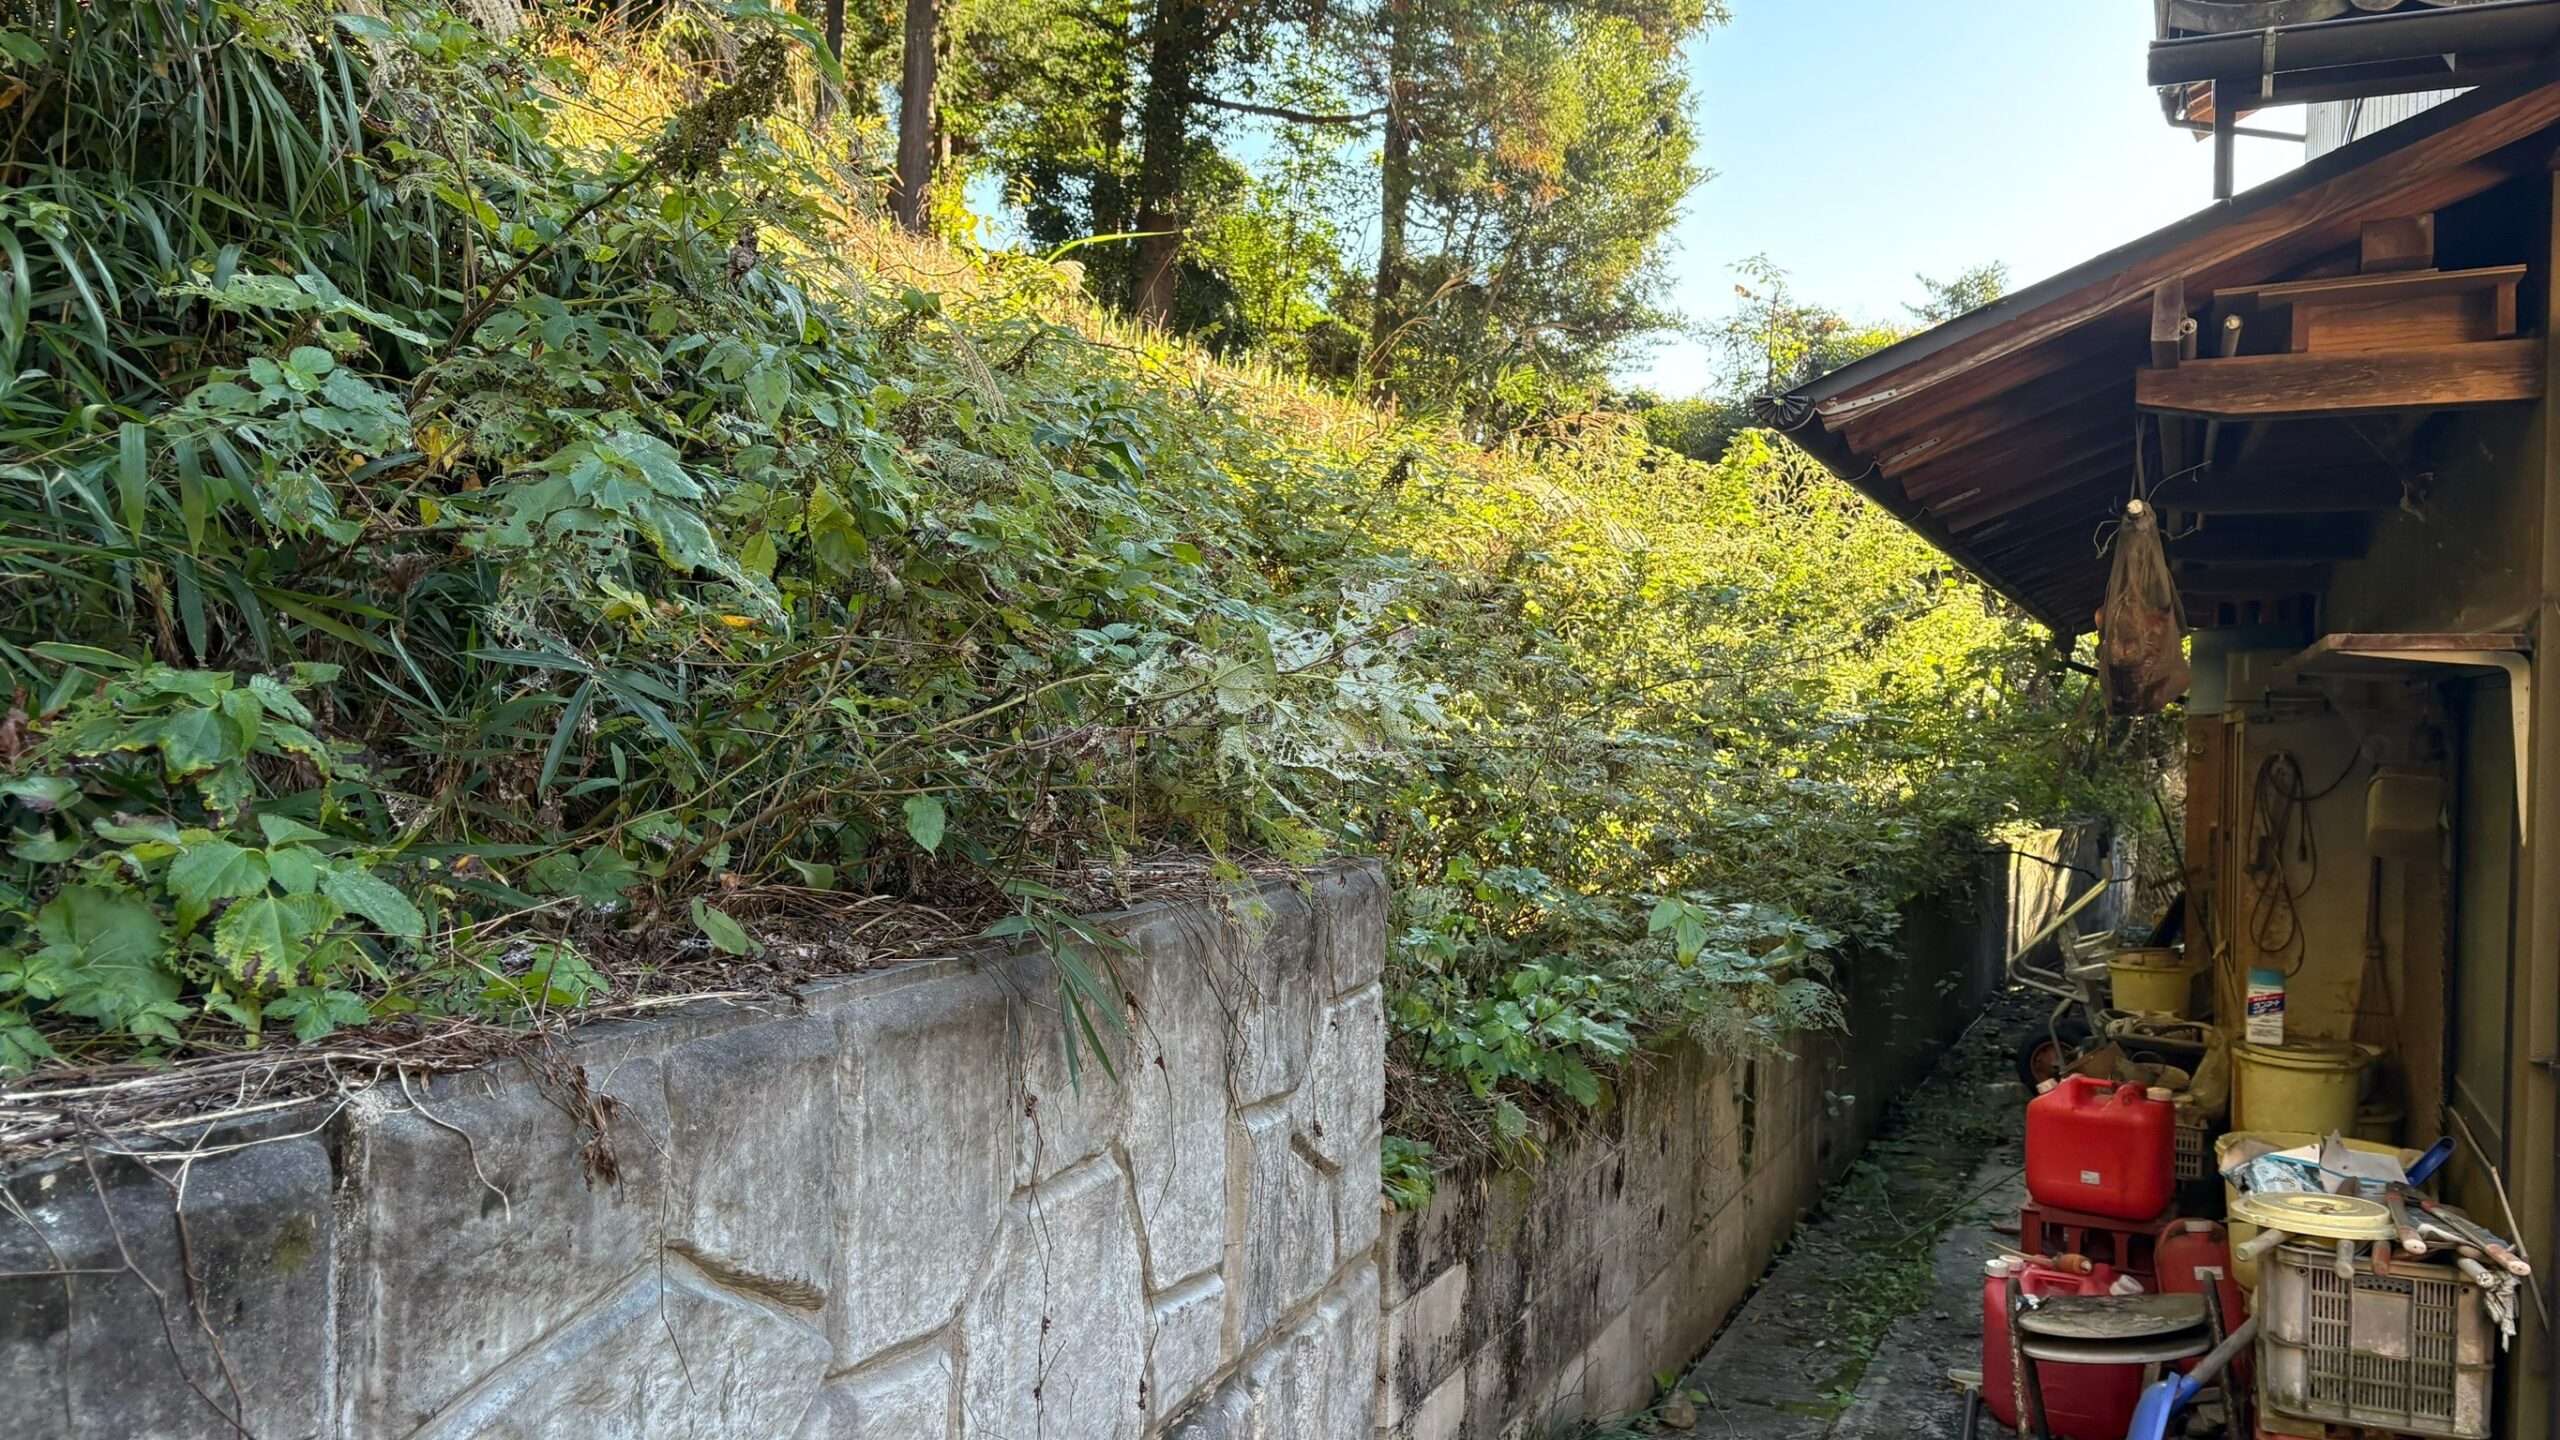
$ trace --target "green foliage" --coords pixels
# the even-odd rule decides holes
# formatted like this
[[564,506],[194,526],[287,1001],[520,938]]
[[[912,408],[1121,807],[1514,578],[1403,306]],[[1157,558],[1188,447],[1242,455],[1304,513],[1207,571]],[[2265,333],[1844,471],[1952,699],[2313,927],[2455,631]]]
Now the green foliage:
[[737,8],[741,83],[681,106],[643,58],[501,49],[442,11],[105,1],[12,13],[5,78],[25,86],[0,213],[0,437],[1,665],[23,698],[0,730],[11,860],[0,872],[0,1064],[304,1038],[399,1012],[540,1014],[614,991],[594,940],[753,955],[761,887],[926,900],[1055,954],[1075,1073],[1124,1026],[1116,944],[1026,874],[1168,848],[1310,859],[1347,849],[1386,855],[1401,908],[1389,985],[1405,1140],[1392,1172],[1417,1195],[1432,1163],[1486,1144],[1525,1154],[1555,1107],[1607,1102],[1613,1067],[1672,1033],[1765,1050],[1835,1015],[1820,957],[1836,943],[1888,944],[1898,906],[1963,862],[1982,829],[2080,803],[2057,757],[2078,689],[2017,622],[1866,502],[1744,431],[1702,465],[1604,424],[1491,451],[1099,322],[1061,264],[913,251],[835,208],[845,180],[791,122],[761,9]]
[[[257,1036],[269,1019],[286,1019],[304,1040],[370,1015],[350,987],[385,979],[390,963],[423,940],[428,921],[410,895],[382,875],[398,866],[393,848],[369,844],[344,813],[364,774],[313,733],[314,716],[297,691],[336,679],[330,666],[295,666],[290,679],[137,665],[65,645],[34,647],[105,674],[55,712],[42,737],[0,783],[12,859],[0,878],[0,1024],[20,1064],[50,1053],[26,1006],[149,1046],[178,1042],[178,1025],[207,1010]],[[261,771],[303,782],[289,794],[260,783]]]
[[1381,1151],[1382,1193],[1386,1201],[1402,1211],[1417,1211],[1428,1204],[1436,1188],[1437,1174],[1432,1162],[1433,1148],[1427,1143],[1391,1134],[1383,1137]]

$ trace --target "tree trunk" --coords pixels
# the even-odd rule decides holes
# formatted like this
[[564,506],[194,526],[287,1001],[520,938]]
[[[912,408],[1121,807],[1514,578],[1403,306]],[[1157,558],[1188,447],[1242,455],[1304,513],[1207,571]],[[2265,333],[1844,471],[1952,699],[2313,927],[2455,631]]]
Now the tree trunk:
[[[823,33],[827,54],[842,66],[846,0],[825,0],[823,12]],[[839,86],[833,82],[823,82],[818,86],[817,117],[822,123],[832,116],[840,100]]]
[[1136,224],[1147,236],[1139,241],[1131,309],[1136,318],[1161,327],[1170,321],[1177,296],[1181,235],[1182,182],[1199,67],[1213,37],[1197,0],[1159,0],[1147,36],[1149,48],[1147,86],[1139,117],[1141,152],[1137,177]]
[[906,0],[898,157],[893,209],[900,224],[913,233],[924,231],[927,198],[937,153],[934,96],[938,55],[939,0]]
[[1403,284],[1406,255],[1406,223],[1412,188],[1410,86],[1412,29],[1409,0],[1391,0],[1387,10],[1387,71],[1382,159],[1379,253],[1373,298],[1373,319],[1370,349],[1363,368],[1371,376],[1383,371],[1390,342],[1400,318],[1395,309]]

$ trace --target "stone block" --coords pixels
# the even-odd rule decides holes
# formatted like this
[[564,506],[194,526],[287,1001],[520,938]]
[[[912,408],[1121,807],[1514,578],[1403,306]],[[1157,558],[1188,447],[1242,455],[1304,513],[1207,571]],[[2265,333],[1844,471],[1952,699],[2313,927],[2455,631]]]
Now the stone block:
[[[1020,1097],[1014,1105],[1018,1135],[1014,1172],[1015,1189],[1028,1188],[1103,1153],[1122,1129],[1139,1068],[1131,1059],[1138,1043],[1131,1015],[1103,1013],[1098,1007],[1083,1017],[1092,1034],[1069,1012],[1056,961],[1044,951],[1014,953],[990,968],[1013,996],[1007,1020],[1019,1055]],[[1100,983],[1128,985],[1140,963],[1136,956],[1087,961]],[[1103,1061],[1092,1052],[1096,1040],[1103,1047]]]
[[1156,1298],[1150,1306],[1147,1373],[1146,1408],[1151,1417],[1179,1414],[1191,1404],[1224,1365],[1226,1294],[1222,1276],[1212,1273],[1197,1276]]
[[1462,1263],[1447,1270],[1385,1313],[1382,1353],[1382,1423],[1395,1428],[1428,1404],[1453,1375],[1462,1375],[1465,1357],[1465,1308],[1468,1284],[1468,1268]]
[[954,1433],[953,1365],[949,1354],[939,1345],[893,1358],[827,1384],[811,1407],[797,1440],[940,1440]]
[[1373,1261],[1364,1261],[1350,1269],[1318,1310],[1317,1323],[1327,1333],[1327,1435],[1370,1436],[1377,1426],[1378,1376],[1382,1324],[1378,1269]]
[[1127,1104],[1120,1133],[1144,1234],[1150,1283],[1159,1289],[1221,1266],[1226,1251],[1228,1207],[1228,1086],[1232,1021],[1215,973],[1224,927],[1211,905],[1188,905],[1157,908],[1127,932],[1137,954],[1132,981],[1137,1000],[1137,1063],[1126,1073]]
[[1469,1260],[1470,1276],[1464,1325],[1469,1351],[1478,1352],[1495,1346],[1502,1335],[1517,1331],[1524,1321],[1534,1289],[1532,1267],[1538,1253],[1524,1226],[1536,1193],[1532,1175],[1508,1169],[1491,1175],[1482,1186],[1482,1216]]
[[1470,1378],[1463,1369],[1440,1384],[1402,1417],[1379,1432],[1390,1440],[1465,1440]]
[[[474,1073],[436,1091],[422,1114],[394,1090],[373,1092],[399,1110],[358,1116],[349,1141],[346,1282],[340,1287],[341,1401],[348,1435],[406,1434],[537,1340],[553,1332],[661,1255],[668,1123],[658,1062],[635,1050],[608,1068],[587,1067],[572,1049],[563,1075],[585,1074],[586,1100],[570,1085],[531,1079],[513,1067]],[[600,1131],[570,1113],[609,1116]]]
[[1385,1020],[1381,987],[1373,985],[1323,1009],[1317,1024],[1309,1072],[1293,1099],[1299,1131],[1317,1155],[1339,1169],[1361,1150],[1374,1150],[1382,1116],[1384,1081]]
[[1642,1408],[1652,1397],[1651,1373],[1656,1365],[1670,1369],[1686,1362],[1688,1356],[1649,1356],[1637,1347],[1633,1313],[1622,1309],[1583,1350],[1575,1367],[1583,1415],[1620,1416]]
[[1220,1387],[1206,1400],[1177,1416],[1166,1432],[1171,1440],[1254,1440],[1252,1399],[1245,1381],[1241,1377]]
[[1430,1200],[1420,1212],[1399,1211],[1383,1218],[1381,1244],[1383,1290],[1389,1304],[1400,1303],[1451,1267],[1464,1262],[1481,1243],[1486,1216],[1488,1165],[1463,1166],[1442,1176]]
[[1138,1440],[1148,1417],[1142,1406],[1146,1321],[1133,1212],[1126,1177],[1117,1165],[1099,1159],[1069,1172],[1011,1205],[996,1261],[960,1313],[960,1336],[965,1355],[964,1431],[969,1440]]
[[1374,1249],[1382,1222],[1379,1198],[1386,1027],[1381,989],[1373,985],[1326,1008],[1320,1019],[1308,1076],[1293,1098],[1300,1143],[1324,1168],[1336,1194],[1334,1254],[1344,1258]]
[[830,1348],[825,1336],[805,1318],[728,1291],[672,1262],[663,1273],[642,1273],[609,1299],[517,1356],[451,1409],[415,1433],[417,1440],[650,1440],[679,1435],[731,1440],[792,1435],[817,1397]]
[[1311,897],[1318,915],[1329,979],[1329,995],[1350,995],[1376,981],[1382,972],[1390,939],[1388,928],[1390,891],[1378,863],[1364,860],[1327,865],[1313,880]]
[[1539,1362],[1544,1353],[1539,1347],[1533,1317],[1524,1312],[1517,1312],[1497,1326],[1484,1344],[1469,1356],[1466,1434],[1473,1440],[1490,1440],[1520,1434],[1531,1418],[1531,1404],[1540,1390]]
[[773,1287],[775,1295],[820,1297],[830,1272],[834,1243],[836,1025],[827,1016],[803,1016],[750,1025],[670,1050],[664,1061],[669,1125],[667,1240],[707,1264]]
[[[66,1161],[10,1177],[0,1223],[0,1335],[0,1393],[8,1396],[5,1433],[28,1440],[193,1440],[204,1437],[319,1435],[330,1430],[335,1370],[329,1319],[334,1267],[329,1156],[316,1140],[279,1140],[193,1162],[184,1177],[184,1225],[201,1308],[189,1305],[176,1191],[129,1161]],[[180,1179],[175,1160],[154,1161],[169,1182]]]
[[1006,1030],[1007,992],[991,977],[947,967],[922,968],[908,983],[851,993],[836,1010],[839,1179],[834,1204],[839,1247],[827,1287],[836,1368],[847,1369],[947,1324],[994,1247],[1010,1194],[1016,1158],[1015,1052]]
[[1222,943],[1211,957],[1212,973],[1234,1018],[1235,1047],[1229,1086],[1238,1104],[1253,1105],[1298,1088],[1310,1063],[1316,1017],[1328,985],[1312,902],[1291,886],[1268,886],[1229,900],[1230,922],[1221,929]]
[[1239,1351],[1247,1354],[1259,1347],[1281,1316],[1315,1294],[1333,1271],[1336,1198],[1330,1180],[1299,1147],[1288,1107],[1277,1103],[1241,1113],[1231,1143],[1239,1172],[1230,1202],[1238,1207],[1229,1220],[1229,1234],[1241,1237],[1229,1282],[1240,1296]]

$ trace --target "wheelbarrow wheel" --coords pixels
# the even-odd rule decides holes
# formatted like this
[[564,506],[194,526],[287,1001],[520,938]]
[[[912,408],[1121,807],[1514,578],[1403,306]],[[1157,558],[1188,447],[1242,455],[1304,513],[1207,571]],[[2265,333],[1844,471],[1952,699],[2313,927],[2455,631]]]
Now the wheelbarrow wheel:
[[2093,1033],[2085,1023],[2075,1020],[2065,1020],[2051,1030],[2039,1027],[2024,1038],[2015,1051],[2015,1061],[2020,1080],[2032,1091],[2045,1081],[2059,1077],[2072,1062],[2085,1052]]

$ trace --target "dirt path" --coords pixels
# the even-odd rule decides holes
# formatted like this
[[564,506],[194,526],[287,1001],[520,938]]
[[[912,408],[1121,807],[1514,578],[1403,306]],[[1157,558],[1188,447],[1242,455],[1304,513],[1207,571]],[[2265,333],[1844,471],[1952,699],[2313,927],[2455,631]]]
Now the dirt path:
[[[1699,1415],[1692,1428],[1659,1432],[1703,1440],[1878,1440],[1959,1435],[1963,1408],[1946,1372],[1980,1366],[1980,1276],[1996,1222],[2013,1225],[2023,1193],[2019,1147],[2021,1090],[2012,1073],[2009,1041],[2026,1023],[2013,1004],[1995,1002],[1994,1011],[1945,1056],[1927,1081],[1901,1101],[1877,1139],[1811,1217],[1686,1381]],[[2005,1433],[1985,1418],[1982,1436]]]

